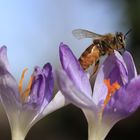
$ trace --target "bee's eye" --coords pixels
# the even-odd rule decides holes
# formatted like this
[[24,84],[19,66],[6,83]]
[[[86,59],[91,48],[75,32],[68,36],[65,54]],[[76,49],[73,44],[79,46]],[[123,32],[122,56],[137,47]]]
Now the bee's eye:
[[118,41],[121,43],[123,43],[123,39],[122,36],[118,36]]

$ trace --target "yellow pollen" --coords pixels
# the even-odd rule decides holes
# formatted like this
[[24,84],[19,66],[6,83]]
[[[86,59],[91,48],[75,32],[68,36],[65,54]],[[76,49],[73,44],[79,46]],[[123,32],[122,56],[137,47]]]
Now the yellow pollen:
[[33,80],[34,79],[33,76],[31,76],[28,84],[26,89],[23,91],[22,92],[23,81],[25,76],[25,72],[26,73],[28,69],[26,68],[25,68],[22,73],[21,77],[18,88],[19,92],[21,96],[25,101],[26,97],[28,97],[29,93],[30,92]]
[[108,91],[107,95],[104,101],[103,110],[107,104],[116,91],[117,90],[121,87],[120,86],[118,82],[117,81],[115,82],[111,85],[111,84],[109,79],[105,79],[104,82],[107,87]]

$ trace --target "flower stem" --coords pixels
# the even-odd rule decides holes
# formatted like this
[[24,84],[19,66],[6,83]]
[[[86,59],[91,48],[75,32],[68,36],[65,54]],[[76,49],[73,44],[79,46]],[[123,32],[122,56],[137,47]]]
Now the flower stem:
[[93,123],[92,125],[88,124],[89,125],[88,128],[88,140],[104,140],[104,136],[102,136],[102,133],[101,135],[99,131],[98,133],[98,128],[94,127],[93,128]]
[[105,127],[104,123],[101,122],[101,117],[99,113],[99,116],[95,116],[95,113],[93,111],[84,109],[83,111],[87,119],[88,125],[88,140],[104,140],[106,135],[107,135],[108,131],[109,130],[107,124]]
[[24,140],[25,139],[25,135],[18,129],[14,129],[12,132],[12,140]]

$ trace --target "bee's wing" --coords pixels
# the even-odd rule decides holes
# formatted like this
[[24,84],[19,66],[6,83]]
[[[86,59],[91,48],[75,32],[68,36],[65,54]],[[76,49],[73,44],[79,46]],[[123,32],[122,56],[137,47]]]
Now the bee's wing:
[[89,38],[93,38],[94,39],[102,37],[103,36],[90,31],[82,29],[76,29],[72,31],[72,34],[78,39]]

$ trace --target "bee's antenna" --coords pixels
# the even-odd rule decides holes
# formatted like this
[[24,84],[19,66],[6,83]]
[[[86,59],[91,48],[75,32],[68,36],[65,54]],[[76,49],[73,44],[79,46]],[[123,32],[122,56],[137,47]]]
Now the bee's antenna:
[[124,37],[126,38],[127,35],[131,32],[132,32],[132,29],[130,29],[125,33]]

